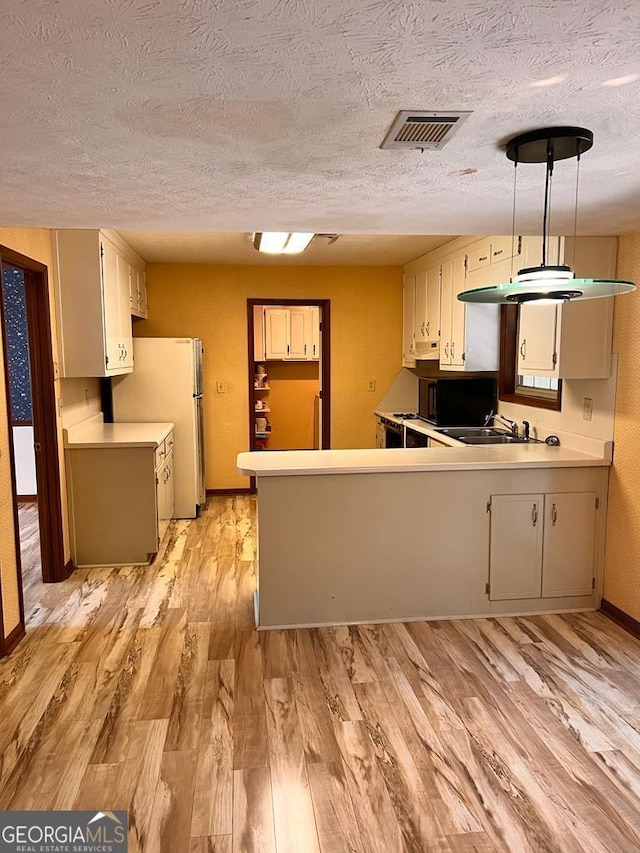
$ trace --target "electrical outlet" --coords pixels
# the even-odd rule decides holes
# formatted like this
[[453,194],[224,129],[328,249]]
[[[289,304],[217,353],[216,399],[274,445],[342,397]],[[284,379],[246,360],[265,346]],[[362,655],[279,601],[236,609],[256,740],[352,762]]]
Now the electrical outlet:
[[375,379],[369,379],[368,382],[367,386],[367,390],[370,392],[374,392],[376,389],[376,383]]
[[227,387],[226,382],[221,380],[216,381],[216,389],[217,393],[226,393]]
[[90,403],[90,400],[89,389],[85,388],[84,390],[84,394],[85,406],[89,407]]
[[583,403],[583,419],[588,421],[592,421],[593,406],[593,402],[592,398],[585,397]]

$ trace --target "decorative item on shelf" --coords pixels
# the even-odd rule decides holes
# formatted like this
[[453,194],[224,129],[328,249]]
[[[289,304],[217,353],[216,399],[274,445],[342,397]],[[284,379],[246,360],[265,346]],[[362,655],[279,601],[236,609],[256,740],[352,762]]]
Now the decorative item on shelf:
[[517,163],[546,163],[546,173],[542,229],[542,257],[540,266],[521,269],[510,282],[467,290],[458,294],[458,300],[466,302],[518,304],[529,302],[546,303],[614,296],[635,290],[636,284],[622,280],[586,278],[575,278],[570,266],[547,265],[547,252],[549,231],[551,182],[555,162],[570,158],[577,158],[574,222],[574,238],[577,234],[577,220],[579,169],[581,155],[590,149],[593,143],[593,133],[585,128],[567,126],[543,128],[517,135],[508,142],[506,148],[506,157],[515,163],[512,234],[515,235],[516,198],[516,185]]
[[254,387],[257,389],[263,389],[268,387],[268,376],[264,364],[257,364],[254,376]]

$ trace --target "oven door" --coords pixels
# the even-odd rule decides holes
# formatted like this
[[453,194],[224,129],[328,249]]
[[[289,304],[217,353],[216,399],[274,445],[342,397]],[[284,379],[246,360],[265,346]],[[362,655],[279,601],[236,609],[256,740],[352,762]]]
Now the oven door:
[[426,434],[407,427],[406,431],[405,448],[420,448],[428,446],[428,438]]
[[385,424],[385,448],[403,448],[403,430],[402,426],[391,424]]

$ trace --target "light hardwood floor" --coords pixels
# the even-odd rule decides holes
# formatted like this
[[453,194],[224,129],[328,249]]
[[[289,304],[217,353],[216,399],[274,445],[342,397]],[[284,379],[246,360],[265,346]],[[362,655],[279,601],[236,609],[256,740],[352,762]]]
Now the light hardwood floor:
[[148,568],[79,570],[64,584],[45,587],[40,602],[31,608],[27,639],[0,666],[0,808],[129,809],[130,850],[151,853],[394,853],[398,851],[542,851],[604,853],[640,851],[640,644],[600,614],[361,626],[259,633],[253,630],[254,550],[253,502],[247,498],[216,498],[196,522],[175,522],[161,564]]
[[20,531],[20,543],[23,589],[25,613],[30,613],[38,604],[44,591],[40,551],[38,505],[36,501],[32,502],[18,502],[18,519]]

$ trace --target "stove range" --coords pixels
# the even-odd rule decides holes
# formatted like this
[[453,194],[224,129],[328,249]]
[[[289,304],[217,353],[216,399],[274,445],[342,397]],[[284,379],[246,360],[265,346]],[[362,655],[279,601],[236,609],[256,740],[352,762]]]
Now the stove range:
[[416,413],[393,413],[392,416],[396,418],[408,420],[419,419],[420,416]]

